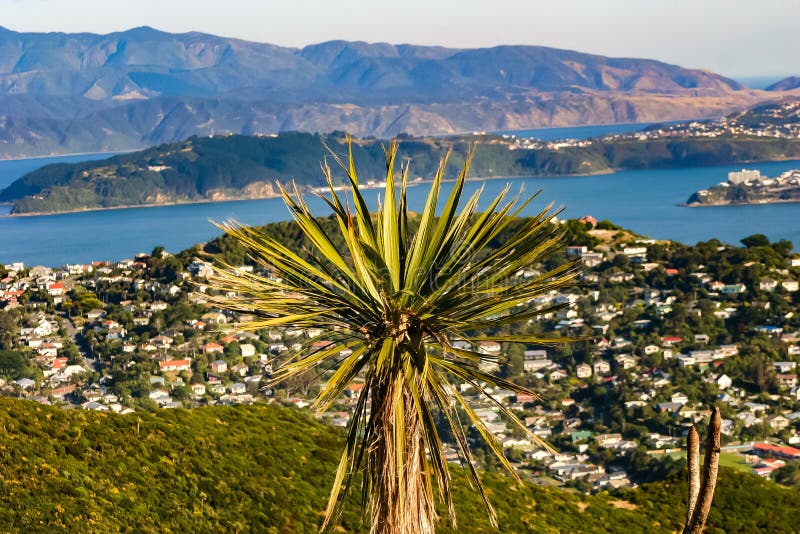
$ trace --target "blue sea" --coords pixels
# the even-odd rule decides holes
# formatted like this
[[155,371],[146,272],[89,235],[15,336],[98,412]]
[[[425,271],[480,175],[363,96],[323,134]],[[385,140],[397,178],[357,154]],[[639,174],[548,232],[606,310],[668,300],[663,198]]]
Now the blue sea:
[[[484,184],[483,206],[509,183],[515,191],[521,187],[531,193],[541,190],[539,198],[527,209],[526,214],[532,214],[548,203],[565,207],[561,217],[593,216],[599,219],[607,219],[641,234],[660,239],[670,239],[689,244],[714,238],[736,245],[742,237],[761,232],[773,240],[788,239],[800,246],[800,203],[750,206],[691,208],[678,206],[695,191],[725,180],[729,171],[741,169],[741,165],[728,166],[654,170],[627,171],[607,175],[491,180],[469,183],[470,192]],[[150,252],[157,244],[175,252],[218,235],[219,231],[210,221],[238,220],[243,223],[259,225],[288,219],[289,215],[280,199],[255,200],[125,209],[30,217],[0,217],[0,263],[23,261],[28,265],[41,264],[51,266],[100,260],[116,260],[133,257],[137,252]],[[0,188],[22,174],[47,163],[82,160],[88,156],[70,156],[61,158],[0,162]],[[756,168],[769,177],[800,166],[800,161],[749,163],[746,168]],[[411,188],[409,195],[411,209],[421,209],[428,187],[423,184]],[[328,214],[321,202],[311,199],[310,203],[319,215]],[[377,206],[378,191],[367,191],[366,196]],[[8,206],[0,206],[1,213],[8,213]],[[566,132],[562,137],[577,137]]]
[[[491,133],[512,135],[522,138],[535,138],[544,141],[551,141],[563,139],[588,139],[607,135],[624,134],[641,131],[647,127],[656,123],[622,123],[624,124],[591,125],[572,127],[556,127],[516,130],[498,130]],[[684,121],[670,121],[656,124],[669,125],[677,124]]]

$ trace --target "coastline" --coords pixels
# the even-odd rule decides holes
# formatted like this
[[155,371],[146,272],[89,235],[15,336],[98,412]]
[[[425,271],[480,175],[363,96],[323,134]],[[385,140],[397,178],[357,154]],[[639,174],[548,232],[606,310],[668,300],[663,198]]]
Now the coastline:
[[755,169],[755,176],[743,176],[740,172],[737,180],[729,172],[729,181],[700,190],[691,195],[687,201],[678,206],[693,207],[748,206],[794,203],[800,203],[800,186],[797,181],[800,176],[800,169],[791,169],[776,177],[761,176],[759,171]]
[[[673,119],[660,121],[628,122],[589,123],[562,125],[532,126],[509,129],[485,130],[486,135],[501,135],[534,130],[539,130],[543,131],[574,128],[638,126],[645,127],[658,124],[673,123],[682,123],[697,120],[712,120],[719,117],[715,115],[701,118],[694,117]],[[0,155],[0,162],[9,161],[20,161],[64,157],[109,154],[124,154],[145,150],[151,146],[132,147],[115,150],[110,150],[58,153],[34,156],[10,157]],[[466,130],[464,131],[449,132],[434,134],[426,134],[421,137],[432,137],[465,136],[475,134],[476,130]],[[378,139],[388,140],[394,138],[394,135],[389,137],[378,137]]]
[[[695,121],[714,120],[720,116],[714,115],[703,118],[696,118],[672,119],[660,121],[628,122],[592,123],[584,124],[553,126],[541,126],[525,127],[509,129],[485,130],[485,135],[510,135],[515,132],[533,131],[531,130],[542,131],[575,128],[607,127],[614,126],[640,126],[645,127],[658,124],[673,123],[681,123]],[[433,134],[429,137],[443,137],[448,136],[471,135],[475,134],[476,130],[439,134]]]
[[754,206],[778,204],[783,204],[800,203],[800,198],[796,199],[779,199],[766,201],[752,202],[728,202],[720,203],[722,202],[712,203],[679,203],[678,206],[692,208],[715,207],[742,206]]
[[[215,199],[180,200],[161,203],[113,206],[105,207],[91,207],[53,212],[42,212],[8,213],[0,215],[0,218],[11,218],[40,217],[71,214],[100,211],[107,211],[146,208],[154,208],[184,205],[236,202],[281,198],[280,194],[257,196],[237,198]],[[613,174],[621,170],[611,169],[607,171],[598,171],[591,173],[555,175],[509,176],[481,177],[467,178],[468,182],[495,180],[511,180],[515,179],[577,177]],[[433,180],[422,180],[409,183],[409,187],[422,184],[430,184]],[[363,186],[361,190],[379,190],[384,186]],[[456,179],[444,179],[443,182],[454,182]],[[13,205],[13,201],[0,204],[1,205]],[[307,194],[311,191],[303,191]]]
[[94,151],[70,153],[64,153],[44,155],[19,157],[6,157],[0,156],[0,162],[24,161],[33,160],[54,158],[82,156],[103,155],[110,155],[109,157],[116,155],[131,153],[143,150],[142,148],[129,148],[128,149],[101,151]]
[[153,208],[183,205],[206,204],[214,203],[237,202],[253,200],[260,200],[274,198],[280,198],[280,195],[270,195],[268,196],[260,196],[240,198],[221,199],[217,200],[211,199],[204,199],[180,201],[175,201],[153,204],[124,205],[104,207],[93,207],[53,212],[41,212],[11,213],[3,214],[0,218],[11,218],[40,217],[71,214],[100,211],[107,211],[122,210],[144,208]]
[[[543,131],[574,128],[640,126],[644,128],[655,124],[688,122],[694,120],[707,120],[716,118],[716,116],[700,118],[671,119],[662,121],[595,123],[551,126],[541,126],[523,127],[510,129],[486,130],[485,135],[508,135],[514,132],[522,132],[534,130],[539,130]],[[10,157],[0,155],[0,162],[9,161],[21,161],[62,157],[110,154],[123,154],[146,150],[150,146],[141,146],[143,147],[128,148],[116,150],[110,150],[58,153],[34,156]],[[476,129],[466,131],[449,132],[434,134],[428,134],[421,136],[436,138],[455,136],[464,136],[476,134]],[[389,140],[396,136],[378,137],[378,139]]]
[[[125,209],[166,207],[180,205],[234,202],[275,198],[280,198],[279,194],[274,195],[219,199],[178,200],[164,203],[124,205],[105,207],[90,207],[71,210],[52,212],[32,212],[14,214],[10,213],[2,214],[0,218],[37,217],[97,211],[105,211]],[[507,180],[520,179],[586,177],[607,175],[616,173],[642,169],[618,168],[610,168],[605,170],[576,174],[519,175],[513,176],[500,176],[467,178],[467,181]],[[763,204],[800,202],[800,200],[780,200],[772,202],[768,202],[704,204],[696,204],[678,203],[677,205],[683,207],[703,207],[758,205]],[[734,164],[750,164],[789,161],[797,160],[798,158],[790,156],[785,156],[766,160],[741,160]],[[426,179],[420,181],[412,182],[408,185],[432,183],[432,180]],[[716,165],[710,165],[707,167],[718,167],[733,165],[733,163],[723,163]],[[380,189],[382,186],[365,186],[361,189]],[[682,166],[669,166],[661,169],[680,169]],[[13,205],[13,201],[0,204],[1,205]],[[443,182],[451,182],[455,179],[444,179]]]

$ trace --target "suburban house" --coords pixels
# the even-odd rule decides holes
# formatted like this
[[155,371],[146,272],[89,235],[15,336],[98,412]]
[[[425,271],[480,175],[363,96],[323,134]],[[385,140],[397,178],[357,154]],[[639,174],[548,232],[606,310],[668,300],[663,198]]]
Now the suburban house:
[[180,359],[178,360],[168,360],[159,362],[159,367],[162,372],[169,371],[189,371],[191,368],[191,359]]
[[547,358],[547,351],[543,349],[538,349],[536,350],[526,350],[523,355],[523,370],[526,372],[534,372],[551,366],[553,362]]
[[576,368],[576,374],[578,378],[588,378],[592,376],[592,367],[587,364],[579,364]]
[[604,360],[600,360],[592,364],[592,368],[595,375],[604,375],[610,373],[611,369],[610,363]]
[[204,354],[218,353],[222,353],[225,348],[221,345],[215,342],[211,342],[202,346],[202,350]]
[[227,371],[228,367],[227,363],[223,360],[219,359],[219,360],[214,361],[210,364],[211,370],[215,373],[223,373]]

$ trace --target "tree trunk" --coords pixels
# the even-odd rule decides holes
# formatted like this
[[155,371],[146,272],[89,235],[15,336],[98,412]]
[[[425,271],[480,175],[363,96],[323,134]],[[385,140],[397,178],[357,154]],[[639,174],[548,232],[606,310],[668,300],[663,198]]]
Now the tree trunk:
[[395,372],[376,377],[372,389],[370,421],[373,433],[367,453],[367,482],[373,489],[369,492],[368,511],[372,523],[370,534],[434,534],[436,517],[432,488],[428,485],[425,473],[428,466],[421,425],[413,396],[406,383],[400,364]]
[[699,436],[694,425],[692,426],[687,437],[688,484],[688,501],[686,519],[684,524],[689,525],[691,522],[698,497],[700,492],[701,484],[699,456],[700,447]]

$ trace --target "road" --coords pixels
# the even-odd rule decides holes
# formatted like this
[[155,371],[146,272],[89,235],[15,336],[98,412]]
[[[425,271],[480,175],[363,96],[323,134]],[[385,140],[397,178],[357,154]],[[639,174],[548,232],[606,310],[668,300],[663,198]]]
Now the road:
[[84,366],[90,371],[99,371],[97,359],[93,358],[86,350],[82,343],[79,342],[78,335],[81,331],[77,328],[71,320],[66,314],[62,314],[61,317],[62,318],[69,337],[76,346],[83,357],[84,361]]

